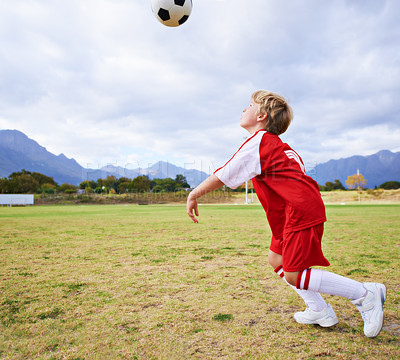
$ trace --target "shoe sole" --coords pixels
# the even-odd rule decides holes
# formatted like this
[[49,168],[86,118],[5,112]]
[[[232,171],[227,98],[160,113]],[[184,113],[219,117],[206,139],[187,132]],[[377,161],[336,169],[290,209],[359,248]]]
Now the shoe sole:
[[382,311],[380,319],[379,317],[379,322],[380,326],[378,331],[372,335],[368,336],[369,335],[365,335],[370,338],[374,338],[378,336],[381,331],[383,327],[384,322],[384,318],[383,305],[386,299],[386,288],[384,284],[378,284],[376,285],[379,291],[381,298],[381,305]]
[[326,322],[326,323],[324,322],[318,323],[319,326],[324,327],[330,327],[335,325],[338,324],[338,319],[336,319],[331,322]]
[[298,321],[300,320],[296,319],[296,315],[294,315],[294,318],[297,323],[307,325],[318,325],[322,327],[330,327],[335,325],[338,324],[338,319],[331,318],[330,317],[331,321],[325,320],[327,321],[319,321],[321,322],[315,321]]
[[381,284],[380,289],[382,303],[382,307],[386,299],[386,289],[385,285]]
[[305,322],[296,320],[296,318],[295,317],[296,322],[301,324],[308,325],[318,325],[322,327],[330,327],[335,325],[338,324],[338,320],[337,319],[330,322]]

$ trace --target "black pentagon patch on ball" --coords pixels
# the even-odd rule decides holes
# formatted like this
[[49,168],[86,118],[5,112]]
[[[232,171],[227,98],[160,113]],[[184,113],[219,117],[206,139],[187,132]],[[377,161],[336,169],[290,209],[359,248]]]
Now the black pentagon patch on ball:
[[158,12],[158,16],[164,21],[166,21],[170,19],[170,15],[168,10],[161,8],[160,8]]
[[185,21],[186,23],[186,19],[187,20],[189,16],[185,15],[178,21],[179,25],[182,25]]
[[186,0],[174,0],[175,5],[182,6],[184,5],[185,1]]

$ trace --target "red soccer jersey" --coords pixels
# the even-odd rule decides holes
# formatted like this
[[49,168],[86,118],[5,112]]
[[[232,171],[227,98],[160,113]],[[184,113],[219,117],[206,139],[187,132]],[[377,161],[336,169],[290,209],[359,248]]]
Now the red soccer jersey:
[[325,208],[319,191],[318,184],[310,177],[306,175],[303,162],[299,155],[277,136],[264,130],[260,130],[247,139],[229,161],[213,173],[227,186],[234,189],[251,178],[258,197],[266,213],[273,235],[277,238],[281,238],[283,234],[308,228],[326,221]]

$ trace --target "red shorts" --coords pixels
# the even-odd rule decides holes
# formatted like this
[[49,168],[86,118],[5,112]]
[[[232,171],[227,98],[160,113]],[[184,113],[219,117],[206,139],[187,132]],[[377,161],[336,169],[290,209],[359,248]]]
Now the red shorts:
[[281,238],[272,237],[270,250],[278,254],[282,255],[282,264],[284,272],[292,272],[301,271],[313,266],[329,266],[330,264],[328,260],[324,257],[321,247],[321,242],[324,229],[324,224],[322,223],[310,228],[286,234]]

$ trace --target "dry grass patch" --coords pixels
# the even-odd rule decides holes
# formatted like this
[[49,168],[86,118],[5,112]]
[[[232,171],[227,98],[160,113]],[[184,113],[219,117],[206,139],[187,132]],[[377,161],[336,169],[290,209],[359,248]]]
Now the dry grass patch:
[[291,315],[304,308],[300,298],[268,267],[266,257],[270,235],[263,210],[257,206],[201,206],[200,225],[192,224],[186,216],[184,206],[119,206],[50,206],[19,208],[1,208],[0,277],[0,355],[2,359],[280,359],[360,358],[395,359],[400,358],[399,327],[400,288],[398,280],[400,273],[399,206],[330,206],[323,247],[331,264],[331,270],[361,281],[382,281],[388,286],[388,298],[385,306],[386,322],[382,332],[377,339],[368,339],[363,336],[361,316],[348,300],[327,296],[337,313],[340,324],[329,329],[296,324]]

